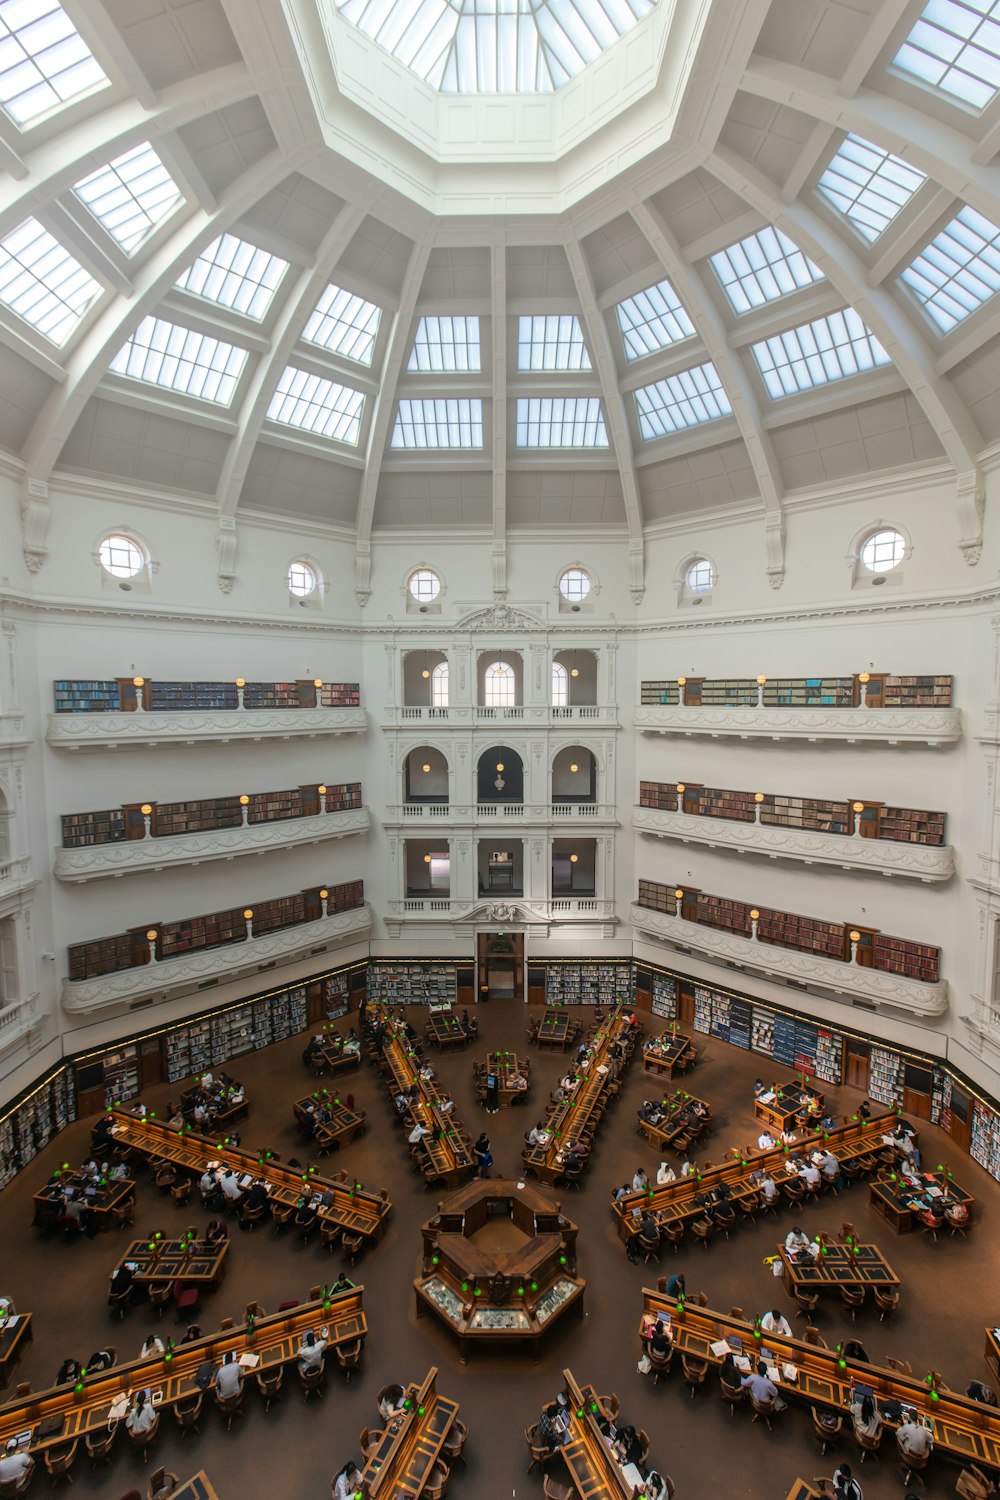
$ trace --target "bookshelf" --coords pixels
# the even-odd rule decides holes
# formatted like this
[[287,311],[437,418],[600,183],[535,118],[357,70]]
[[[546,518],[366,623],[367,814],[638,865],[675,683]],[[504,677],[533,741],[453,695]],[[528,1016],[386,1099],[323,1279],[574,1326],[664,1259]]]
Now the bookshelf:
[[883,702],[885,707],[910,706],[950,707],[952,702],[952,678],[948,676],[896,676],[890,675],[885,678],[883,692]]
[[[179,837],[188,834],[243,826],[244,812],[238,793],[227,796],[169,803],[151,802],[150,837]],[[78,848],[145,837],[145,822],[139,803],[101,811],[61,815],[62,848]],[[321,802],[317,783],[284,790],[250,793],[246,812],[246,824],[253,825],[320,815]],[[362,783],[326,784],[325,811],[329,814],[362,808]]]
[[756,806],[753,793],[700,787],[686,787],[683,796],[683,813],[752,823],[756,820]]
[[976,1101],[973,1106],[971,1128],[970,1156],[996,1179],[1000,1179],[1000,1118],[980,1102]]
[[161,712],[237,710],[239,706],[239,696],[235,682],[179,682],[147,680],[143,687],[143,705],[148,711]]
[[175,837],[196,832],[242,826],[242,809],[238,796],[198,801],[154,804],[150,830],[153,837]]
[[652,1013],[659,1017],[670,1020],[676,1019],[677,1009],[676,982],[672,976],[654,971],[652,976],[651,1007]]
[[899,1054],[874,1045],[870,1049],[869,1062],[868,1095],[874,1101],[890,1106],[901,1107],[903,1100],[903,1059]]
[[399,1004],[425,1004],[431,1007],[453,1005],[457,999],[457,971],[454,962],[420,961],[407,961],[395,962],[377,959],[372,961],[369,973],[368,988],[369,999],[374,1003]]
[[54,709],[56,713],[89,713],[121,711],[122,706],[118,682],[114,680],[92,681],[56,680],[53,685],[54,693]]
[[220,1065],[238,1056],[272,1045],[304,1030],[307,1024],[306,985],[302,984],[226,1008],[213,1014],[169,1029],[163,1037],[163,1054],[167,1081],[171,1083],[203,1073],[208,1067]]
[[100,680],[54,680],[54,710],[57,714],[135,711],[138,707],[136,695],[140,690],[142,709],[152,712],[229,712],[241,709],[250,710],[274,710],[325,707],[360,707],[360,685],[356,682],[323,682],[318,689],[313,680],[286,682],[246,682],[240,690],[235,681],[163,681],[146,678],[137,691],[132,678]]
[[944,846],[946,815],[942,812],[925,811],[910,809],[883,807],[880,811],[878,834],[879,839],[916,844]]
[[634,983],[631,960],[584,960],[577,962],[561,961],[547,962],[545,972],[545,999],[547,1004],[569,1005],[613,1006],[624,1002],[631,1003],[634,998]]
[[123,808],[92,812],[62,815],[60,820],[61,828],[61,842],[63,848],[80,848],[123,841],[127,838],[126,816]]
[[[861,684],[858,676],[819,676],[811,678],[769,677],[760,686],[755,678],[704,679],[690,676],[684,686],[684,704],[689,707],[751,707],[780,708],[827,707],[846,709],[862,705]],[[909,676],[870,674],[865,687],[865,706],[870,709],[901,707],[951,707],[954,680],[948,675]],[[682,701],[677,678],[640,681],[640,702],[642,706],[677,705]]]
[[640,689],[640,703],[645,706],[666,705],[678,705],[680,700],[680,691],[676,679],[672,681],[664,680],[654,680],[642,681]]
[[694,1027],[697,1031],[707,1034],[711,1032],[713,1002],[712,991],[702,986],[694,986]]
[[13,1100],[0,1118],[0,1188],[5,1186],[68,1124],[77,1118],[76,1095],[73,1068],[61,1064],[52,1072],[28,1087]]
[[[840,835],[852,835],[854,828],[853,802],[865,802],[861,831],[862,835],[888,841],[944,847],[946,816],[943,812],[882,806],[860,797],[837,800],[813,798],[764,792],[758,821],[764,826],[779,826]],[[680,810],[686,814],[752,823],[757,819],[755,793],[745,790],[711,788],[688,782],[661,782],[639,781],[639,806],[674,813],[678,808],[677,784],[684,785]]]
[[[151,960],[146,930],[157,932],[156,947],[158,959],[164,962],[188,952],[215,948],[246,940],[248,924],[243,914],[245,909],[253,910],[253,930],[256,935],[320,918],[322,911],[321,899],[318,888],[246,907],[242,906],[167,923],[150,922],[130,933],[73,945],[68,949],[70,981],[88,979],[119,970],[140,966]],[[360,908],[364,903],[363,881],[352,881],[328,888],[327,915]]]
[[[850,933],[854,924],[838,923],[760,907],[757,925],[757,940],[762,943],[820,955],[849,963],[851,955]],[[872,955],[870,966],[928,983],[937,983],[940,978],[940,948],[887,934],[872,933],[870,943],[862,942],[858,955]],[[749,938],[752,930],[749,904],[686,887],[681,900],[681,920],[736,933]],[[637,904],[648,909],[676,916],[675,886],[639,879]]]
[[676,784],[672,784],[644,781],[640,781],[639,788],[639,806],[646,808],[672,812],[677,809],[678,797],[676,790]]

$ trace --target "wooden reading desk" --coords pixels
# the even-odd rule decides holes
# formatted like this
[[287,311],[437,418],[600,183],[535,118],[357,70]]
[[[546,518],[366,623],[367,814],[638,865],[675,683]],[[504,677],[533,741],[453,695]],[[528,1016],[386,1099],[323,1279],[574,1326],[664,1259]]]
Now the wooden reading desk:
[[467,1045],[471,1039],[471,1034],[465,1030],[460,1019],[451,1008],[430,1012],[425,1025],[425,1035],[430,1043],[441,1050],[458,1050]]
[[793,1128],[805,1107],[801,1099],[804,1093],[818,1101],[819,1113],[815,1119],[818,1126],[825,1097],[810,1086],[805,1085],[797,1079],[781,1085],[772,1084],[765,1094],[754,1098],[754,1116],[777,1133]]
[[821,1500],[821,1492],[802,1478],[797,1478],[788,1493],[786,1500]]
[[[319,1154],[323,1154],[336,1147],[349,1143],[366,1130],[366,1113],[349,1108],[338,1096],[323,1088],[295,1102],[293,1108],[296,1119],[306,1136],[315,1142]],[[309,1106],[329,1112],[329,1121],[315,1120],[315,1128],[310,1129]]]
[[919,1227],[919,1215],[929,1204],[922,1200],[930,1188],[939,1190],[933,1196],[940,1197],[946,1192],[949,1199],[965,1206],[971,1212],[975,1201],[973,1196],[948,1177],[945,1171],[915,1174],[920,1180],[919,1188],[908,1185],[900,1168],[895,1168],[885,1177],[872,1181],[870,1185],[870,1205],[898,1235],[909,1233]]
[[[475,1089],[477,1097],[481,1102],[486,1098],[486,1076],[491,1073],[496,1074],[498,1082],[498,1103],[501,1108],[509,1106],[516,1102],[525,1101],[530,1090],[530,1069],[528,1063],[521,1064],[516,1053],[505,1051],[494,1051],[487,1055],[484,1071],[475,1078]],[[525,1079],[528,1086],[524,1088],[513,1088],[508,1080],[519,1075]]]
[[539,1048],[565,1051],[571,1044],[577,1033],[577,1025],[571,1023],[570,1011],[559,1008],[546,1008],[538,1026],[537,1032],[534,1038]]
[[75,1196],[94,1212],[98,1230],[107,1230],[114,1224],[113,1211],[135,1195],[135,1181],[129,1178],[100,1177],[96,1184],[96,1192],[92,1195],[85,1194],[85,1188],[91,1184],[91,1179],[79,1169],[61,1172],[59,1178],[34,1194],[34,1225],[44,1228],[49,1223],[58,1222],[57,1212],[60,1198],[67,1187],[75,1189]]
[[172,1282],[179,1279],[190,1285],[204,1289],[217,1287],[223,1278],[230,1244],[228,1240],[211,1242],[196,1240],[192,1242],[176,1239],[137,1239],[132,1242],[115,1266],[115,1273],[127,1262],[137,1267],[133,1274],[135,1283],[144,1287],[157,1283]]
[[547,1121],[548,1139],[544,1145],[526,1145],[521,1156],[526,1170],[544,1181],[554,1181],[563,1174],[564,1147],[595,1124],[600,1112],[599,1105],[611,1081],[611,1071],[600,1071],[609,1065],[611,1044],[626,1038],[631,1049],[630,1007],[620,1006],[595,1025],[596,1042],[589,1066],[568,1098],[553,1109]]
[[[645,1337],[647,1323],[662,1313],[670,1319],[670,1330],[675,1349],[719,1367],[724,1356],[722,1345],[728,1342],[747,1355],[758,1348],[773,1355],[779,1374],[775,1383],[784,1399],[848,1415],[855,1383],[871,1388],[889,1430],[900,1424],[885,1415],[886,1401],[913,1410],[932,1423],[935,1452],[966,1463],[973,1462],[994,1471],[1000,1469],[1000,1411],[948,1390],[938,1389],[935,1400],[926,1380],[842,1357],[837,1351],[776,1334],[764,1334],[759,1343],[754,1337],[754,1324],[715,1310],[685,1304],[680,1316],[675,1298],[644,1288],[640,1337]],[[785,1364],[795,1368],[796,1379],[786,1378]]]
[[439,1395],[436,1388],[437,1367],[432,1367],[420,1386],[412,1384],[405,1391],[410,1403],[409,1408],[399,1412],[387,1426],[364,1467],[365,1494],[375,1500],[396,1500],[403,1495],[419,1496],[430,1476],[459,1408],[457,1401]]
[[[207,1138],[190,1132],[177,1133],[155,1120],[141,1120],[116,1109],[114,1132],[115,1142],[148,1157],[170,1162],[192,1174],[201,1176],[212,1162],[230,1167],[239,1174],[264,1179],[269,1183],[271,1200],[287,1206],[298,1206],[305,1182],[303,1174],[273,1160],[262,1162],[252,1153],[238,1148],[218,1146]],[[307,1185],[314,1191],[332,1195],[332,1203],[319,1209],[319,1219],[335,1223],[352,1234],[360,1235],[370,1244],[381,1239],[391,1204],[387,1198],[310,1172]]]
[[171,1494],[171,1500],[219,1500],[218,1494],[203,1469],[173,1490]]
[[807,1256],[796,1259],[790,1257],[782,1243],[777,1247],[786,1288],[792,1295],[797,1290],[808,1292],[875,1286],[886,1290],[898,1287],[901,1283],[876,1245],[826,1243],[818,1260]]
[[27,1343],[31,1342],[33,1337],[32,1324],[32,1313],[9,1314],[0,1326],[0,1388],[4,1388],[8,1385],[11,1374]]
[[408,1090],[415,1086],[419,1092],[416,1106],[404,1112],[403,1121],[412,1125],[418,1122],[430,1128],[431,1134],[424,1136],[419,1143],[430,1175],[448,1186],[457,1186],[474,1173],[476,1165],[472,1150],[465,1137],[462,1123],[453,1111],[447,1114],[442,1114],[438,1089],[434,1080],[424,1080],[420,1074],[420,1061],[409,1049],[405,1036],[389,1017],[384,1016],[386,1030],[381,1057],[383,1070],[389,1073],[398,1089]]
[[[667,1147],[685,1152],[693,1137],[700,1137],[710,1127],[712,1120],[711,1108],[708,1102],[679,1089],[671,1096],[663,1101],[667,1106],[661,1119],[656,1125],[638,1118],[638,1128],[650,1145],[660,1149]],[[684,1117],[693,1104],[701,1105],[707,1113],[688,1119]]]
[[[787,1178],[786,1165],[790,1155],[781,1145],[762,1152],[754,1152],[652,1190],[627,1195],[613,1202],[612,1207],[617,1218],[619,1235],[624,1243],[636,1223],[632,1211],[636,1207],[653,1215],[658,1224],[683,1222],[688,1223],[702,1216],[702,1207],[694,1201],[724,1182],[728,1185],[732,1200],[756,1196],[757,1188],[750,1180],[752,1173],[768,1170],[778,1185]],[[794,1149],[802,1156],[818,1148],[827,1148],[837,1155],[842,1165],[876,1154],[883,1146],[882,1137],[889,1125],[897,1121],[893,1112],[866,1121],[858,1120],[826,1132],[805,1137]]]
[[359,1069],[361,1062],[360,1044],[346,1049],[343,1037],[335,1031],[330,1031],[317,1038],[319,1045],[314,1050],[309,1063],[317,1075],[328,1073],[332,1076],[336,1076],[349,1073]]
[[[223,1097],[217,1101],[210,1111],[210,1123],[209,1128],[213,1131],[224,1131],[249,1116],[250,1099],[245,1093],[238,1103],[232,1103],[230,1099],[233,1088],[227,1088]],[[193,1112],[199,1097],[204,1092],[198,1084],[181,1093],[181,1111],[185,1119],[190,1122],[193,1118]],[[211,1102],[211,1093],[207,1094]]]
[[[159,1407],[170,1407],[196,1394],[195,1374],[205,1361],[218,1365],[225,1353],[259,1356],[258,1371],[272,1371],[294,1360],[305,1333],[327,1324],[330,1344],[348,1344],[368,1334],[362,1303],[363,1287],[355,1287],[327,1298],[300,1303],[292,1309],[258,1319],[251,1335],[243,1325],[175,1346],[169,1362],[161,1354],[125,1363],[85,1378],[79,1395],[70,1384],[32,1393],[0,1407],[0,1449],[8,1439],[30,1428],[33,1436],[28,1449],[37,1456],[43,1449],[61,1446],[88,1434],[107,1431],[110,1407],[121,1393],[149,1387],[164,1393]],[[41,1438],[37,1431],[41,1422],[62,1417],[62,1426]]]
[[568,1404],[569,1439],[558,1451],[565,1462],[578,1495],[585,1500],[632,1500],[637,1488],[625,1475],[596,1421],[600,1410],[597,1394],[593,1386],[579,1384],[570,1370],[564,1369],[563,1376]]
[[689,1036],[675,1029],[663,1031],[659,1037],[648,1042],[642,1051],[644,1072],[672,1079],[676,1071],[685,1072],[694,1064],[696,1051]]

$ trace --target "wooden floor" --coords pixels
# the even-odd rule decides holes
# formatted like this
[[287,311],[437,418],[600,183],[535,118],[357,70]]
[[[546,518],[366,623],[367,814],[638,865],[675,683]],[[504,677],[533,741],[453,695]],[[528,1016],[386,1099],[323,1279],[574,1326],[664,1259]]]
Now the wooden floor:
[[[900,1473],[889,1451],[859,1471],[853,1442],[821,1459],[807,1411],[791,1406],[771,1434],[742,1410],[733,1418],[710,1383],[692,1401],[678,1377],[654,1386],[636,1372],[640,1288],[655,1283],[657,1267],[630,1266],[616,1237],[608,1204],[611,1189],[642,1164],[653,1177],[658,1157],[636,1133],[636,1109],[656,1088],[637,1058],[602,1125],[583,1187],[565,1198],[568,1215],[580,1226],[579,1268],[588,1281],[586,1318],[555,1326],[536,1364],[516,1350],[477,1353],[461,1368],[457,1348],[434,1319],[415,1320],[411,1281],[420,1264],[420,1227],[437,1200],[410,1171],[406,1146],[380,1082],[367,1065],[342,1085],[368,1114],[367,1134],[324,1161],[324,1168],[348,1167],[365,1188],[388,1188],[394,1206],[386,1236],[351,1275],[363,1283],[370,1330],[362,1372],[348,1385],[331,1369],[325,1400],[306,1404],[294,1382],[266,1416],[255,1391],[229,1433],[215,1411],[206,1410],[201,1436],[181,1437],[166,1420],[148,1467],[122,1443],[110,1468],[94,1472],[78,1461],[72,1493],[118,1500],[160,1461],[183,1477],[203,1467],[223,1500],[273,1497],[326,1500],[331,1475],[358,1453],[358,1432],[377,1423],[375,1393],[385,1382],[418,1379],[437,1363],[441,1393],[457,1398],[470,1429],[466,1469],[457,1466],[448,1492],[459,1500],[521,1500],[543,1494],[538,1471],[528,1477],[524,1433],[569,1366],[580,1381],[620,1395],[623,1418],[650,1432],[652,1461],[675,1478],[679,1500],[706,1500],[717,1495],[783,1500],[797,1475],[830,1474],[839,1457],[856,1465],[868,1500],[903,1496]],[[948,1163],[978,1199],[976,1228],[967,1242],[897,1236],[869,1209],[864,1185],[796,1212],[804,1228],[835,1231],[850,1218],[864,1242],[877,1244],[903,1282],[902,1308],[894,1324],[882,1326],[869,1310],[853,1325],[833,1297],[822,1300],[818,1325],[827,1342],[859,1337],[877,1362],[888,1354],[907,1359],[919,1375],[936,1368],[955,1390],[990,1377],[983,1360],[984,1324],[1000,1321],[996,1244],[991,1232],[1000,1208],[1000,1187],[930,1126],[920,1126],[924,1163]],[[121,1358],[134,1357],[150,1330],[175,1331],[141,1307],[120,1324],[106,1313],[107,1276],[124,1248],[124,1236],[106,1234],[72,1245],[42,1238],[31,1228],[32,1194],[55,1165],[81,1160],[90,1136],[82,1121],[60,1136],[0,1197],[0,1290],[35,1315],[34,1336],[13,1378],[50,1385],[62,1360],[114,1343]],[[517,1175],[523,1133],[540,1115],[567,1059],[525,1044],[526,1009],[509,1001],[482,1005],[477,1048],[431,1057],[472,1135],[488,1130],[499,1176]],[[225,1279],[205,1303],[203,1325],[209,1329],[256,1297],[269,1312],[344,1267],[315,1241],[306,1248],[265,1228],[234,1236]],[[664,1256],[661,1271],[685,1270],[689,1292],[704,1290],[712,1306],[762,1312],[776,1305],[795,1323],[787,1294],[764,1261],[794,1220],[791,1214],[736,1231],[732,1240]],[[310,1159],[293,1126],[292,1105],[310,1079],[300,1060],[302,1037],[229,1065],[248,1087],[254,1106],[241,1128],[244,1145]],[[699,1037],[700,1062],[687,1084],[712,1105],[714,1125],[698,1159],[718,1161],[726,1147],[756,1138],[750,1090],[761,1060],[724,1044]],[[523,1050],[532,1056],[532,1088],[527,1106],[487,1116],[475,1103],[471,1061],[493,1047]],[[135,1234],[173,1233],[205,1217],[158,1195],[147,1175],[140,1182]],[[953,1495],[956,1469],[932,1460],[926,1494]],[[861,1096],[848,1090],[826,1091],[834,1112],[853,1111]],[[159,1111],[172,1091],[152,1089],[146,1101]],[[49,1493],[46,1476],[37,1474],[31,1492]]]

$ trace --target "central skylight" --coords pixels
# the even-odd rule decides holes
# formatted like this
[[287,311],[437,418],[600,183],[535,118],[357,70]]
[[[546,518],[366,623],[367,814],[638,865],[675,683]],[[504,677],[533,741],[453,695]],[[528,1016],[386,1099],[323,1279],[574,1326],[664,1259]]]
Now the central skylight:
[[550,93],[561,87],[652,11],[658,0],[333,0],[340,14],[391,54],[425,82],[442,93]]

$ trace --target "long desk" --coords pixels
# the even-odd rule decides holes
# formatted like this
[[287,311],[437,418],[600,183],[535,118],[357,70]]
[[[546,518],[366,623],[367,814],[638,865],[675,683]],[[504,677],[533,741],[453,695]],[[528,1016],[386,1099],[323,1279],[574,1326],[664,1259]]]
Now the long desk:
[[569,1046],[577,1033],[577,1025],[571,1025],[570,1011],[563,1009],[547,1008],[540,1021],[535,1038],[538,1048],[565,1051]]
[[171,1500],[219,1500],[217,1492],[203,1469],[172,1491]]
[[145,1287],[155,1283],[172,1282],[179,1279],[190,1285],[205,1289],[217,1287],[223,1276],[230,1245],[228,1240],[211,1242],[197,1241],[189,1243],[176,1239],[149,1240],[139,1239],[132,1242],[116,1264],[115,1272],[127,1262],[139,1268],[133,1273],[135,1283]]
[[611,1046],[616,1041],[630,1037],[630,1007],[620,1006],[595,1025],[596,1041],[589,1066],[571,1095],[553,1110],[547,1121],[548,1139],[544,1145],[526,1145],[522,1154],[525,1171],[530,1172],[543,1181],[553,1181],[562,1175],[564,1148],[572,1140],[577,1139],[595,1120],[600,1101],[611,1081],[611,1071],[599,1071],[608,1066]]
[[[478,1099],[485,1100],[486,1094],[486,1076],[492,1072],[498,1077],[498,1103],[501,1108],[526,1100],[530,1089],[530,1065],[526,1062],[522,1066],[516,1053],[507,1051],[495,1051],[488,1054],[485,1063],[485,1071],[476,1077],[475,1090]],[[513,1088],[508,1080],[518,1076],[523,1077],[528,1085],[524,1088]]]
[[780,1085],[773,1084],[767,1092],[773,1096],[767,1102],[762,1095],[754,1100],[754,1116],[779,1134],[792,1127],[803,1110],[802,1097],[803,1092],[817,1100],[821,1110],[825,1097],[812,1088],[804,1086],[797,1080]]
[[[169,1362],[161,1355],[120,1364],[85,1379],[83,1392],[78,1395],[70,1384],[35,1393],[0,1407],[0,1448],[14,1435],[32,1428],[31,1453],[59,1446],[92,1432],[106,1431],[112,1402],[123,1392],[152,1387],[163,1392],[162,1406],[170,1407],[192,1396],[198,1389],[194,1378],[202,1362],[220,1363],[225,1353],[258,1355],[257,1371],[273,1370],[292,1361],[305,1333],[327,1324],[330,1344],[347,1344],[368,1334],[362,1303],[363,1287],[355,1287],[323,1300],[306,1301],[289,1310],[259,1319],[251,1336],[243,1325],[175,1346]],[[51,1417],[62,1417],[62,1428],[43,1438],[37,1437],[39,1423]]]
[[821,1492],[815,1488],[802,1478],[797,1478],[788,1493],[786,1500],[821,1500]]
[[[955,1392],[939,1389],[935,1401],[925,1380],[846,1358],[837,1351],[776,1334],[765,1334],[760,1346],[774,1355],[779,1368],[778,1386],[784,1399],[824,1408],[843,1416],[848,1412],[855,1383],[870,1387],[881,1410],[887,1400],[912,1409],[932,1421],[935,1451],[965,1463],[973,1462],[995,1471],[1000,1469],[1000,1409],[987,1407]],[[734,1336],[746,1352],[756,1347],[753,1324],[716,1310],[686,1304],[679,1318],[676,1300],[651,1289],[644,1289],[640,1337],[644,1336],[646,1318],[669,1315],[674,1347],[718,1368],[723,1356],[714,1352],[711,1346]],[[786,1379],[782,1368],[786,1363],[795,1367],[799,1377],[793,1382]]]
[[[310,1095],[295,1101],[293,1107],[296,1119],[305,1134],[314,1141],[320,1154],[340,1145],[349,1143],[365,1131],[366,1113],[349,1108],[337,1095],[324,1088],[315,1091]],[[310,1133],[306,1123],[309,1119],[309,1106],[321,1106],[331,1115],[328,1121],[315,1120],[315,1129]]]
[[685,1072],[692,1066],[696,1053],[690,1036],[675,1029],[663,1032],[657,1039],[647,1043],[643,1050],[644,1072],[672,1079],[676,1070]]
[[[664,1101],[668,1106],[662,1119],[655,1125],[638,1117],[638,1127],[648,1143],[656,1148],[686,1149],[675,1145],[680,1140],[689,1139],[693,1130],[697,1132],[697,1139],[710,1128],[712,1121],[711,1107],[708,1102],[681,1089]],[[707,1113],[703,1116],[696,1117],[696,1126],[682,1117],[693,1104],[701,1105]]]
[[[650,1191],[626,1195],[612,1204],[618,1223],[619,1236],[624,1242],[634,1227],[633,1208],[651,1213],[658,1223],[689,1222],[701,1216],[702,1209],[694,1200],[724,1182],[728,1185],[732,1199],[747,1198],[756,1194],[756,1187],[750,1180],[752,1172],[768,1170],[779,1184],[786,1177],[785,1164],[788,1154],[783,1147],[778,1146],[762,1152],[754,1152]],[[806,1137],[794,1148],[797,1153],[805,1154],[819,1147],[827,1147],[845,1164],[883,1149],[882,1136],[897,1117],[893,1112],[864,1121],[854,1121],[828,1132]]]
[[71,1171],[64,1170],[56,1181],[50,1181],[45,1187],[34,1194],[34,1225],[45,1228],[48,1223],[59,1222],[57,1213],[58,1201],[67,1187],[72,1187],[78,1197],[95,1213],[98,1230],[108,1230],[113,1224],[113,1210],[135,1195],[135,1181],[129,1178],[102,1178],[98,1180],[97,1191],[93,1196],[85,1196],[85,1188],[91,1181],[79,1168]]
[[32,1320],[32,1313],[11,1314],[0,1327],[0,1388],[7,1387],[14,1367],[21,1356],[24,1346],[33,1339]]
[[430,1043],[442,1050],[454,1050],[464,1048],[471,1040],[471,1033],[466,1031],[452,1009],[448,1008],[440,1011],[434,1011],[429,1014],[425,1026],[425,1035]]
[[421,1494],[459,1410],[459,1403],[439,1394],[436,1389],[437,1367],[432,1367],[421,1384],[408,1387],[409,1408],[399,1413],[386,1427],[375,1449],[368,1457],[363,1472],[365,1494],[376,1500],[394,1500],[403,1495],[416,1497]]
[[565,1462],[578,1495],[586,1500],[632,1500],[636,1488],[626,1477],[597,1423],[598,1397],[593,1386],[579,1384],[570,1370],[564,1369],[563,1374],[568,1404],[569,1439],[558,1451]]
[[431,1133],[421,1139],[420,1146],[433,1177],[448,1186],[458,1186],[474,1173],[476,1165],[471,1148],[466,1142],[462,1123],[453,1111],[447,1114],[441,1112],[438,1088],[433,1080],[424,1080],[420,1074],[420,1061],[409,1049],[405,1035],[396,1029],[396,1025],[388,1016],[383,1016],[386,1028],[382,1054],[383,1065],[401,1091],[416,1086],[419,1096],[415,1108],[407,1110],[403,1116],[404,1122],[417,1123],[430,1127]]
[[[300,1172],[272,1160],[261,1163],[254,1154],[234,1147],[221,1147],[205,1137],[188,1132],[178,1133],[154,1120],[143,1120],[115,1110],[115,1142],[146,1156],[170,1162],[198,1176],[204,1173],[210,1163],[217,1162],[241,1174],[265,1178],[270,1185],[270,1199],[286,1206],[297,1206],[302,1194],[305,1179]],[[332,1203],[319,1209],[319,1219],[334,1223],[372,1243],[381,1238],[391,1206],[388,1198],[309,1172],[308,1185],[313,1191],[332,1194]]]
[[796,1289],[808,1292],[875,1286],[885,1290],[895,1288],[902,1284],[876,1245],[868,1244],[853,1244],[827,1243],[822,1248],[822,1253],[817,1261],[807,1257],[792,1260],[782,1244],[777,1247],[786,1288],[792,1294]]
[[898,1168],[892,1175],[895,1181],[876,1180],[870,1184],[870,1205],[898,1235],[912,1232],[919,1226],[919,1214],[928,1205],[920,1200],[920,1195],[926,1192],[928,1186],[936,1187],[971,1211],[975,1202],[974,1197],[952,1180],[948,1180],[944,1172],[917,1173],[924,1187],[913,1189],[907,1186]]

